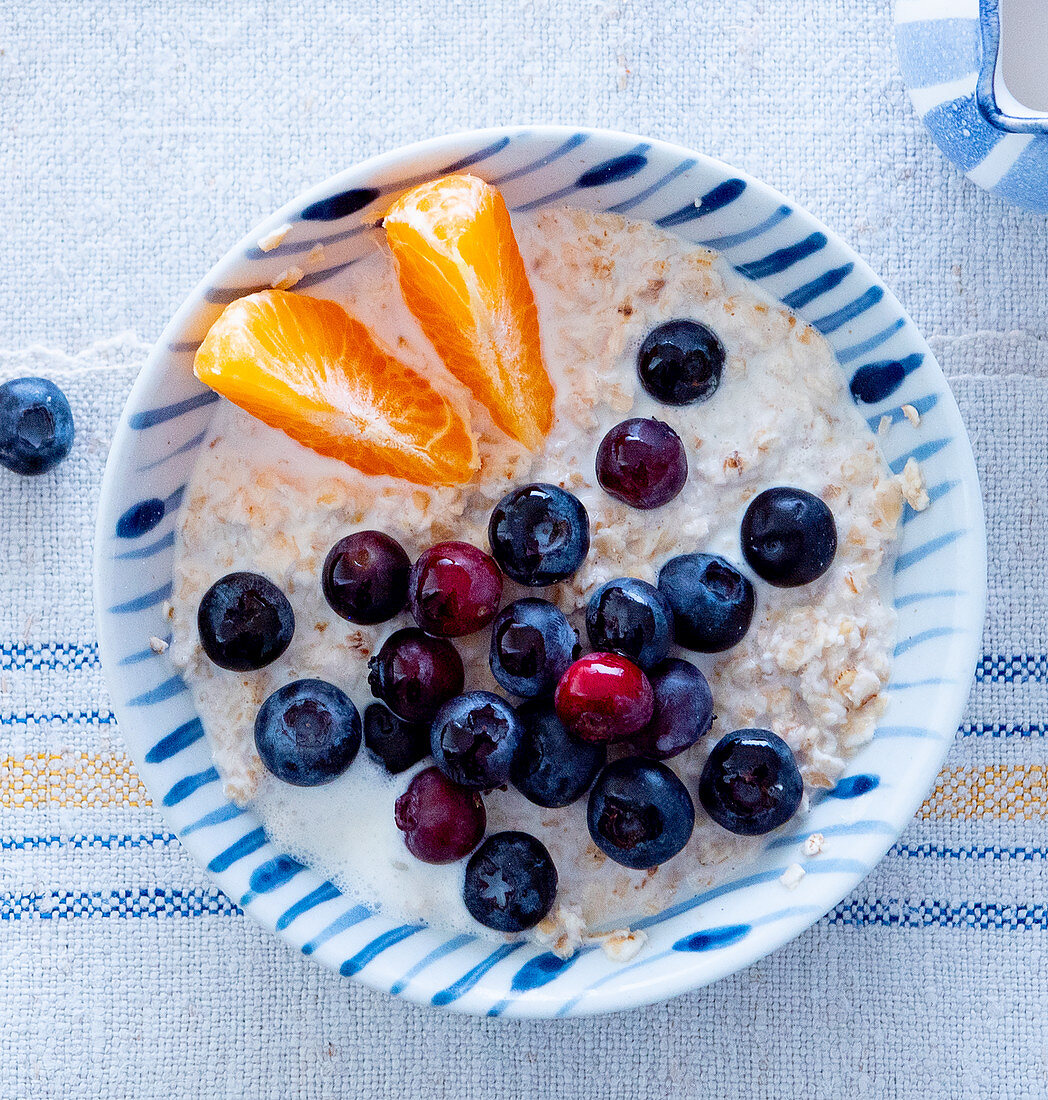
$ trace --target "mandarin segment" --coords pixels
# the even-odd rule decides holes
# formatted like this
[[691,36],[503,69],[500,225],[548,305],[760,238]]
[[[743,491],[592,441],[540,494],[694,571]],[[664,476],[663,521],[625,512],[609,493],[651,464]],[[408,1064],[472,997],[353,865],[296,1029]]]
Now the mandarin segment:
[[497,426],[530,449],[537,449],[553,424],[554,390],[543,361],[535,301],[504,200],[496,190],[476,177],[456,174],[420,185],[397,199],[383,221],[405,301],[448,368],[490,412]]
[[268,290],[236,300],[227,307],[209,331],[196,354],[193,371],[200,380],[254,416],[315,451],[343,461],[367,474],[392,476],[427,485],[464,483],[480,466],[468,415],[435,390],[425,378],[379,346],[364,325],[334,302],[277,290]]

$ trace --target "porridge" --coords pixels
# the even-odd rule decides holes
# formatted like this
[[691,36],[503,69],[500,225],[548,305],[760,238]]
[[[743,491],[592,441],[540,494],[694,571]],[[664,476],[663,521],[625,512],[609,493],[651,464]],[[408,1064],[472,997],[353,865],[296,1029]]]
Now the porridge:
[[[766,842],[715,823],[697,795],[706,762],[733,731],[773,731],[799,776],[791,812],[804,812],[810,797],[833,786],[848,757],[869,740],[884,705],[895,626],[887,584],[904,497],[917,509],[928,504],[918,468],[893,478],[848,394],[830,348],[818,333],[766,298],[713,253],[682,242],[648,223],[565,208],[514,218],[513,227],[537,307],[542,354],[553,391],[553,422],[543,440],[530,450],[507,435],[439,357],[403,298],[394,259],[383,247],[352,267],[332,297],[368,326],[376,342],[426,377],[457,408],[470,406],[479,470],[461,485],[418,484],[356,468],[316,452],[228,402],[215,415],[187,492],[178,527],[170,654],[190,686],[229,798],[253,806],[274,843],[333,879],[348,895],[401,917],[472,932],[484,931],[463,900],[463,860],[431,864],[413,856],[395,819],[395,805],[414,778],[434,765],[428,756],[393,774],[365,747],[332,781],[311,787],[282,782],[262,762],[255,740],[256,715],[276,689],[306,677],[339,687],[361,713],[376,702],[374,660],[393,633],[416,625],[404,603],[381,623],[351,622],[334,612],[320,580],[332,546],[352,532],[379,531],[397,541],[412,563],[433,546],[451,541],[489,550],[489,521],[506,496],[523,486],[548,485],[567,491],[585,510],[590,545],[577,568],[557,583],[535,587],[502,577],[501,607],[528,596],[551,602],[576,630],[583,648],[557,690],[556,714],[570,711],[568,680],[587,657],[587,606],[607,582],[631,578],[674,595],[664,565],[683,555],[720,555],[752,582],[752,619],[737,642],[708,653],[674,644],[668,654],[698,668],[708,681],[715,718],[657,766],[679,780],[695,822],[671,858],[631,867],[597,844],[587,821],[596,793],[550,809],[526,798],[527,782],[500,783],[482,793],[487,836],[511,830],[539,840],[555,868],[555,900],[530,933],[563,955],[596,938],[613,959],[628,960],[644,945],[630,923],[732,874]],[[265,666],[248,672],[221,668],[208,657],[198,633],[198,608],[212,584],[234,570],[259,573],[284,593],[295,617],[290,644]],[[783,485],[810,495],[837,537],[814,580],[767,583],[745,564],[739,536],[762,492]],[[598,447],[623,420],[668,424],[686,453],[686,480],[659,507],[634,507],[613,493],[613,478],[596,476]],[[708,399],[678,406],[659,401],[638,381],[638,355],[649,334],[684,317],[715,334],[725,351],[719,383]],[[450,639],[462,660],[465,692],[490,691],[514,707],[523,702],[492,674],[489,628]],[[600,746],[600,759],[630,758],[628,736]],[[574,731],[594,742],[603,735],[580,727]]]

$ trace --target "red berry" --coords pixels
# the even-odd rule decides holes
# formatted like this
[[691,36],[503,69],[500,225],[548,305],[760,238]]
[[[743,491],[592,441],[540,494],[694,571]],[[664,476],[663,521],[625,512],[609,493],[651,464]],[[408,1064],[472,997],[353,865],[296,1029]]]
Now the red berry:
[[429,767],[417,774],[395,804],[395,824],[405,835],[405,844],[412,855],[424,862],[436,864],[448,863],[464,857],[480,842],[486,827],[486,812],[479,794],[459,786],[451,781],[437,767]]
[[602,488],[612,496],[638,509],[656,508],[675,498],[685,485],[688,473],[687,457],[682,441],[670,426],[656,419],[634,418],[619,423],[605,435],[598,449],[595,468],[598,481]]
[[489,623],[497,612],[501,598],[503,582],[501,572],[493,559],[475,546],[462,542],[451,541],[438,544],[423,552],[412,567],[409,583],[409,598],[411,611],[418,625],[429,634],[447,637],[457,637],[474,633]]
[[638,666],[617,654],[599,652],[586,655],[573,663],[561,679],[555,693],[555,708],[561,721],[580,738],[587,741],[613,741],[628,737],[644,727],[653,718],[654,696],[650,682]]

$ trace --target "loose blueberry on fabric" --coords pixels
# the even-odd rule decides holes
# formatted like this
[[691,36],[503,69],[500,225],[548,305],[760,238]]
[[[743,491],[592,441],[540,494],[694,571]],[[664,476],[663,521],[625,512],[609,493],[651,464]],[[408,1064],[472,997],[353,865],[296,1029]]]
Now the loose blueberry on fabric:
[[501,571],[490,556],[469,543],[450,541],[438,544],[422,553],[412,568],[408,587],[411,612],[419,626],[428,633],[448,637],[459,637],[474,633],[489,623],[497,612],[501,599],[503,583]]
[[256,717],[254,733],[256,746],[263,764],[277,778],[295,786],[315,786],[331,782],[349,767],[356,755],[361,741],[361,722],[356,708],[350,699],[336,686],[320,679],[301,679],[281,687],[266,699]]
[[534,597],[524,597],[506,606],[496,617],[492,625],[489,658],[490,671],[501,687],[515,695],[530,698],[552,694],[562,675],[579,653],[578,635],[563,613],[549,601]]
[[49,380],[37,377],[11,379],[0,387],[0,464],[19,475],[36,475],[49,471],[65,458],[71,449],[74,437],[74,423],[69,403],[62,390]]
[[605,742],[625,739],[649,723],[653,713],[654,701],[651,685],[643,672],[636,664],[617,654],[599,651],[581,657],[568,668],[557,687],[554,698],[556,712],[567,728],[578,737],[586,741]]
[[322,571],[322,590],[328,604],[339,616],[353,623],[368,625],[387,621],[399,612],[407,602],[410,559],[396,540],[382,532],[367,530],[353,533],[339,540],[327,554]]
[[424,722],[409,722],[400,718],[381,703],[372,703],[365,708],[363,720],[363,736],[366,749],[391,774],[398,774],[424,758],[430,752],[429,724]]
[[653,397],[664,404],[682,406],[709,400],[720,385],[725,359],[725,349],[716,334],[703,324],[687,319],[677,319],[656,326],[643,341],[638,356],[638,373],[642,386]]
[[491,789],[508,782],[512,763],[521,739],[522,725],[515,711],[507,702],[491,692],[473,691],[456,697],[444,704],[435,716],[431,728],[431,751],[437,766],[454,782],[473,790]]
[[589,520],[584,506],[572,493],[553,485],[535,482],[514,490],[504,496],[495,507],[489,521],[488,536],[493,556],[504,573],[520,584],[530,587],[548,586],[569,577],[579,568],[589,549]]
[[524,832],[506,831],[491,835],[470,858],[466,868],[463,895],[466,908],[478,922],[496,931],[507,933],[521,932],[533,927],[549,913],[556,895],[558,878],[556,868],[548,851],[538,839]]
[[810,583],[822,576],[831,565],[837,549],[837,530],[831,510],[819,497],[800,489],[791,487],[774,487],[761,493],[751,501],[742,520],[741,541],[744,555],[751,568],[767,582],[778,587],[795,587]]
[[560,808],[573,803],[589,789],[607,759],[604,744],[583,742],[570,734],[547,699],[527,702],[516,710],[522,724],[522,736],[510,773],[511,782],[529,801],[546,808]]
[[629,658],[644,670],[666,657],[673,639],[673,612],[665,596],[654,586],[642,580],[631,578],[620,578],[606,583],[593,594],[587,607],[586,624],[589,640],[594,649],[618,653]]
[[483,836],[486,825],[486,810],[478,793],[452,783],[437,767],[428,767],[414,776],[404,794],[397,798],[394,812],[395,824],[403,833],[406,846],[413,856],[426,863],[445,864],[462,858],[475,848]]
[[669,768],[659,762],[632,757],[611,762],[599,775],[590,794],[587,815],[588,830],[596,846],[617,863],[632,869],[648,869],[664,863],[682,850],[690,838],[694,825],[694,804],[683,783]]
[[760,729],[741,729],[727,735],[713,748],[704,766],[699,783],[700,803],[715,822],[733,833],[748,836],[764,834],[788,821],[798,809],[803,792],[803,781],[792,752],[787,744],[771,731]]
[[236,671],[253,671],[270,664],[285,652],[293,637],[295,625],[294,613],[286,596],[274,583],[257,573],[243,571],[229,574],[219,579],[205,592],[198,609],[198,631],[201,644],[209,659],[219,667]]
[[683,444],[676,432],[668,425],[655,419],[633,418],[616,425],[605,435],[598,449],[595,462],[595,472],[599,484],[608,494],[637,509],[653,509],[667,503],[678,495],[686,483],[688,472],[687,458]]
[[664,564],[658,576],[658,587],[673,610],[675,639],[679,645],[695,651],[711,653],[726,650],[741,641],[750,626],[755,606],[753,584],[723,557],[702,553],[694,553],[674,557]]
[[714,718],[712,692],[703,673],[690,662],[675,658],[668,658],[647,671],[654,695],[654,713],[651,722],[626,742],[631,752],[654,759],[668,759],[688,749],[709,731]]
[[393,713],[408,722],[429,722],[445,702],[460,693],[464,685],[464,670],[461,658],[452,643],[442,638],[434,638],[415,628],[404,628],[393,633],[369,662],[369,685],[374,696],[386,704]]

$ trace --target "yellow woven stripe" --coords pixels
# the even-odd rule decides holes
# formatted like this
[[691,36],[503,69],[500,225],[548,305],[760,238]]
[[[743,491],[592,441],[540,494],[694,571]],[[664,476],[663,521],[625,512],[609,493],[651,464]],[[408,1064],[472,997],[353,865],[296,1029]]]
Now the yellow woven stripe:
[[[84,753],[40,753],[21,758],[9,757],[0,759],[0,808],[68,807],[72,808],[145,807],[152,805],[132,762],[124,754],[96,755]],[[1048,821],[1048,765],[1009,766],[994,765],[982,768],[948,767],[939,773],[934,790],[918,811],[919,820],[959,820]]]
[[146,807],[151,804],[143,784],[130,760],[122,754],[96,755],[85,753],[38,753],[21,758],[9,757],[0,759],[0,808],[19,808],[63,807],[72,808],[104,808],[116,806]]
[[918,812],[919,819],[992,820],[1016,822],[1048,820],[1048,765],[1011,766],[993,765],[982,768],[949,767],[942,770],[937,778],[935,788]]

